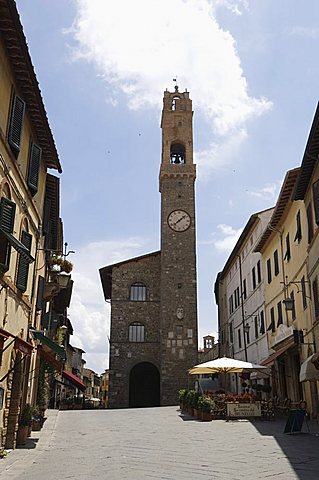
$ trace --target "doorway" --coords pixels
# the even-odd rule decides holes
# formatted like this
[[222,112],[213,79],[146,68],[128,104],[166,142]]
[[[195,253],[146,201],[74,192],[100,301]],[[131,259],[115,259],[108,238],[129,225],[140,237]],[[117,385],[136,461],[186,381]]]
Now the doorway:
[[133,367],[130,373],[129,382],[129,407],[151,407],[160,406],[160,375],[158,370],[151,362],[141,362]]

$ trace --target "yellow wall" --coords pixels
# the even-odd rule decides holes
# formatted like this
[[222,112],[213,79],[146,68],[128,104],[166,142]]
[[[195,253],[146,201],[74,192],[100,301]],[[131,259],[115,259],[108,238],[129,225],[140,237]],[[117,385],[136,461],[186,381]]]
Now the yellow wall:
[[[46,171],[45,158],[42,157],[39,174],[38,192],[33,198],[28,189],[26,181],[28,169],[29,148],[30,142],[38,143],[36,133],[32,128],[27,108],[24,117],[21,141],[21,147],[17,160],[13,155],[7,141],[7,136],[12,90],[24,100],[15,83],[14,75],[2,44],[0,42],[0,197],[9,190],[11,199],[16,205],[16,210],[13,234],[15,238],[20,239],[25,220],[28,226],[28,230],[32,237],[31,256],[36,259],[29,267],[29,272],[27,289],[23,294],[15,287],[16,279],[18,258],[19,254],[11,247],[11,256],[9,269],[0,280],[1,285],[5,283],[9,287],[0,291],[0,327],[14,335],[18,335],[27,340],[29,323],[39,328],[40,315],[35,322],[35,305],[39,275],[44,276],[44,267],[45,261],[43,249],[43,237],[38,237],[39,226],[42,222],[42,215],[44,202]],[[5,375],[11,366],[11,359],[14,354],[12,346],[4,352],[0,372],[1,378]],[[9,383],[7,379],[1,385],[5,390],[5,403],[4,408],[0,414],[0,428],[4,425],[10,401],[7,392]],[[27,394],[27,401],[34,401],[35,397],[34,387],[36,374],[32,373]],[[32,356],[30,369],[35,368],[35,352]],[[5,344],[9,343],[9,339]]]

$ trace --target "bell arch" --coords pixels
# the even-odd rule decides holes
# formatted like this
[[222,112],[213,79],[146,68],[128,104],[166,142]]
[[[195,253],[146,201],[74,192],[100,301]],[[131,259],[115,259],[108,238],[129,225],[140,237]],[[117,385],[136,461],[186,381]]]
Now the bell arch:
[[185,164],[186,162],[186,152],[185,145],[179,142],[175,142],[171,144],[170,151],[170,164]]
[[160,406],[160,373],[156,366],[150,362],[140,362],[131,369],[129,377],[129,407],[151,407]]

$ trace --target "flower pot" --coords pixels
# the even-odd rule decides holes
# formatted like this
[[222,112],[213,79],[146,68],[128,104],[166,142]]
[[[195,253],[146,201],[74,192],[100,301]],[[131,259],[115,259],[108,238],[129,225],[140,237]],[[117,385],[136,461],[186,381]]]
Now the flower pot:
[[28,432],[28,428],[30,428],[26,425],[27,426],[19,426],[17,433],[16,441],[16,445],[18,446],[21,445],[25,445],[27,440]]
[[42,427],[43,423],[39,420],[33,420],[32,425],[32,430],[35,431],[40,431]]
[[213,415],[209,412],[203,412],[202,410],[201,415],[201,421],[207,422],[208,421],[212,421],[213,417]]

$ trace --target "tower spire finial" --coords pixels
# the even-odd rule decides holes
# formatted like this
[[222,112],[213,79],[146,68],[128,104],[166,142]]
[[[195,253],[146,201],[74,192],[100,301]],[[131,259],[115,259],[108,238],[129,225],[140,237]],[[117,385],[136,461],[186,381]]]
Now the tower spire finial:
[[177,75],[174,79],[173,77],[173,82],[175,82],[175,92],[178,92],[177,77]]

